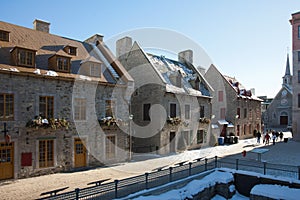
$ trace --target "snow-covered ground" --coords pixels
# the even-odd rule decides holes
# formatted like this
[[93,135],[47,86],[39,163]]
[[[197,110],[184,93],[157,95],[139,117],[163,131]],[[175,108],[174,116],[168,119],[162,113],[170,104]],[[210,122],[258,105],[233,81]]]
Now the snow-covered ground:
[[[121,163],[107,167],[84,171],[71,173],[60,173],[43,176],[24,179],[0,181],[0,199],[27,199],[25,200],[39,198],[41,193],[47,191],[68,186],[69,187],[66,191],[72,191],[76,188],[82,188],[87,187],[87,183],[97,180],[111,178],[110,182],[116,179],[121,179],[138,175],[143,174],[146,172],[151,172],[153,169],[164,166],[171,166],[179,162],[190,161],[202,157],[210,158],[215,156],[222,157],[231,155],[240,158],[247,159],[256,159],[257,155],[249,152],[253,149],[262,147],[267,148],[270,150],[262,155],[262,160],[273,163],[286,164],[298,166],[300,165],[300,158],[299,154],[300,150],[300,143],[291,140],[286,143],[282,142],[279,142],[274,145],[257,144],[255,138],[252,139],[240,140],[238,144],[218,146],[189,151],[167,156],[149,155],[134,155],[134,160],[126,163]],[[247,156],[243,158],[241,154],[243,150],[247,150]],[[290,133],[285,131],[285,137],[290,137]],[[222,197],[215,196],[216,200]],[[237,194],[234,198],[239,198]]]

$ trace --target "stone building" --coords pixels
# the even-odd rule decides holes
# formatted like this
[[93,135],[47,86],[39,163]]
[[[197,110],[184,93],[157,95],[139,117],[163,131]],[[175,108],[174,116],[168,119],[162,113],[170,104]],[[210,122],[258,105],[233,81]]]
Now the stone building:
[[263,114],[263,118],[264,128],[267,129],[285,130],[289,127],[291,127],[292,121],[292,97],[293,93],[292,92],[292,76],[290,72],[290,67],[289,58],[287,54],[287,59],[286,64],[285,73],[283,77],[282,87],[273,99],[267,109]]
[[253,133],[256,131],[261,131],[261,100],[253,95],[251,90],[246,90],[244,86],[233,77],[226,76],[220,73],[220,71],[212,64],[206,72],[204,77],[211,85],[214,90],[212,102],[212,114],[214,117],[212,120],[213,126],[216,130],[218,132],[217,136],[225,137],[233,134],[241,139],[253,137]]
[[83,167],[99,166],[108,163],[124,161],[129,158],[128,115],[130,95],[133,89],[133,80],[123,67],[114,57],[104,44],[100,35],[95,35],[83,42],[51,34],[49,30],[50,23],[39,20],[34,20],[34,30],[0,21],[0,126],[1,130],[0,145],[0,179],[19,178],[70,170]]
[[300,12],[297,12],[292,14],[292,18],[290,22],[292,26],[292,46],[293,66],[293,76],[292,80],[293,94],[292,116],[292,124],[293,138],[299,141],[300,139],[300,120],[299,122],[300,116]]
[[212,89],[196,68],[192,65],[193,53],[191,50],[178,53],[178,61],[167,58],[163,56],[159,56],[147,53],[141,48],[137,42],[132,43],[132,38],[126,37],[117,41],[116,46],[116,54],[123,65],[135,81],[135,89],[132,96],[131,107],[131,112],[133,116],[132,130],[133,146],[133,151],[137,153],[151,152],[160,154],[164,154],[198,148],[205,145],[209,145],[210,139],[211,95]]

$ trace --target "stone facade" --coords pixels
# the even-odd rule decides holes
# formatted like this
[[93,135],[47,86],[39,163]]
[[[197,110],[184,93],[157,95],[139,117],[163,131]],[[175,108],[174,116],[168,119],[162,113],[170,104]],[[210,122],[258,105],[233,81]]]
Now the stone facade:
[[[135,42],[128,44],[129,38],[127,37],[117,41],[117,52],[124,52],[122,49],[126,43],[125,51],[124,55],[119,55],[119,59],[126,69],[135,80],[135,91],[133,92],[131,104],[131,112],[133,115],[132,133],[133,139],[133,148],[134,152],[139,153],[151,152],[161,154],[165,154],[197,148],[210,144],[210,138],[211,130],[210,126],[211,106],[210,87],[202,76],[196,72],[195,68],[189,62],[185,63],[171,60],[166,58],[148,54]],[[184,78],[185,74],[170,70],[170,65],[177,67],[181,65],[190,69],[198,78],[187,83]],[[192,53],[189,49],[185,54],[192,62]],[[200,79],[203,85],[202,92],[200,88],[194,89],[199,86]],[[207,119],[202,123],[199,122],[200,117]],[[204,95],[204,88],[206,88],[206,94]],[[179,54],[181,59],[185,58]],[[126,49],[131,49],[128,53]],[[183,69],[177,68],[179,71]],[[201,111],[203,116],[200,116]]]
[[233,134],[242,138],[240,139],[253,137],[253,131],[261,131],[261,100],[257,98],[253,95],[245,95],[250,91],[245,90],[243,86],[234,78],[228,76],[222,75],[214,65],[211,65],[205,74],[205,77],[209,82],[214,90],[213,94],[212,105],[212,115],[215,115],[211,122],[214,124],[216,135],[217,137],[222,136],[224,137]]
[[[102,41],[102,36],[95,36],[87,42],[81,42],[26,28],[0,22],[0,31],[9,32],[9,40],[0,40],[0,92],[0,119],[1,129],[7,128],[4,137],[0,138],[1,150],[7,153],[1,159],[5,159],[6,167],[0,166],[0,179],[13,178],[21,178],[41,175],[63,171],[75,170],[79,168],[102,166],[106,164],[125,161],[129,158],[129,149],[130,145],[129,136],[129,100],[134,87],[133,80],[126,72],[120,63],[116,63],[114,58]],[[52,70],[48,70],[48,63],[52,58],[57,58],[55,65],[65,59],[66,64],[69,58],[70,64],[62,66],[71,68],[64,72],[54,66]],[[11,49],[15,49],[17,55],[15,62],[11,61],[12,56]],[[22,58],[24,48],[27,53],[27,61],[17,59]],[[21,35],[27,38],[26,42],[20,39]],[[19,63],[26,62],[24,66]],[[47,112],[49,117],[45,116]]]
[[292,124],[292,95],[293,97],[292,88],[292,77],[290,72],[290,68],[289,59],[287,56],[286,71],[284,77],[283,75],[283,80],[282,87],[272,101],[265,112],[263,114],[263,118],[264,128],[266,129],[287,130]]

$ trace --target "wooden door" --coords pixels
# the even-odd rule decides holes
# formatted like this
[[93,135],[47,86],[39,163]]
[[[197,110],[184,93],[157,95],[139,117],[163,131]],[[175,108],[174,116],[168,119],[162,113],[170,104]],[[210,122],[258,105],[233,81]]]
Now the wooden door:
[[0,143],[0,180],[5,179],[13,178],[14,177],[13,172],[14,174],[14,146],[12,142],[10,143]]
[[170,152],[175,152],[175,132],[170,132],[170,136],[169,140],[170,146]]
[[280,116],[280,125],[288,125],[288,116]]
[[84,144],[80,138],[75,138],[74,143],[74,149],[75,165],[76,169],[78,167],[85,167],[86,165],[86,148]]

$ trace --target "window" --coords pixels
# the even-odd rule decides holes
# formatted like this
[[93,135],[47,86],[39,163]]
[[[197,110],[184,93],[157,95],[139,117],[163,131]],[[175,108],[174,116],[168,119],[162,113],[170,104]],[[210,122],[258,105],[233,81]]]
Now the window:
[[202,105],[200,105],[200,118],[203,118],[205,115],[205,107]]
[[109,159],[115,158],[116,148],[116,136],[107,136],[106,139],[106,158]]
[[246,135],[247,129],[247,125],[244,125],[244,135]]
[[298,94],[298,108],[300,108],[300,94]]
[[170,117],[173,118],[177,116],[176,113],[176,104],[172,103],[170,105]]
[[74,119],[77,120],[86,120],[86,99],[80,98],[76,98],[74,101]]
[[225,119],[225,108],[221,108],[220,111],[220,117],[221,119]]
[[67,52],[71,55],[75,55],[75,57],[77,52],[76,49],[78,48],[74,47],[71,47],[70,45],[69,50],[69,52]]
[[57,57],[57,68],[60,72],[61,71],[69,72],[69,65],[70,59],[65,57]]
[[30,66],[34,66],[34,53],[35,55],[34,51],[23,49],[19,49],[18,52],[18,65]]
[[190,130],[189,140],[190,138],[189,144],[192,145],[193,143],[193,130]]
[[106,100],[105,103],[105,116],[108,117],[112,117],[116,115],[114,115],[115,111],[115,101],[113,100]]
[[249,119],[252,119],[252,109],[249,109]]
[[247,118],[247,108],[244,108],[244,118]]
[[146,121],[150,121],[150,112],[149,114],[150,110],[151,104],[144,104],[143,107],[143,120]]
[[202,130],[197,130],[197,144],[203,143],[203,139],[204,131]]
[[223,91],[218,91],[218,100],[219,102],[223,102]]
[[95,64],[90,64],[90,76],[99,77],[100,75],[100,66],[99,66]]
[[5,121],[3,120],[7,121],[10,120],[14,120],[14,95],[12,94],[0,94],[0,120]]
[[300,39],[300,26],[298,26],[298,39]]
[[300,83],[300,69],[298,72],[298,83]]
[[240,116],[240,108],[237,108],[237,117],[239,120]]
[[40,96],[39,101],[39,112],[40,116],[44,117],[45,118],[53,118],[54,116],[54,97],[50,96]]
[[9,32],[1,30],[0,31],[0,41],[7,41],[8,43],[9,39]]
[[185,105],[185,119],[190,119],[190,105]]
[[300,51],[298,51],[298,62],[300,62]]
[[47,167],[53,167],[54,165],[54,141],[52,140],[40,140],[39,143],[39,166],[40,168]]

